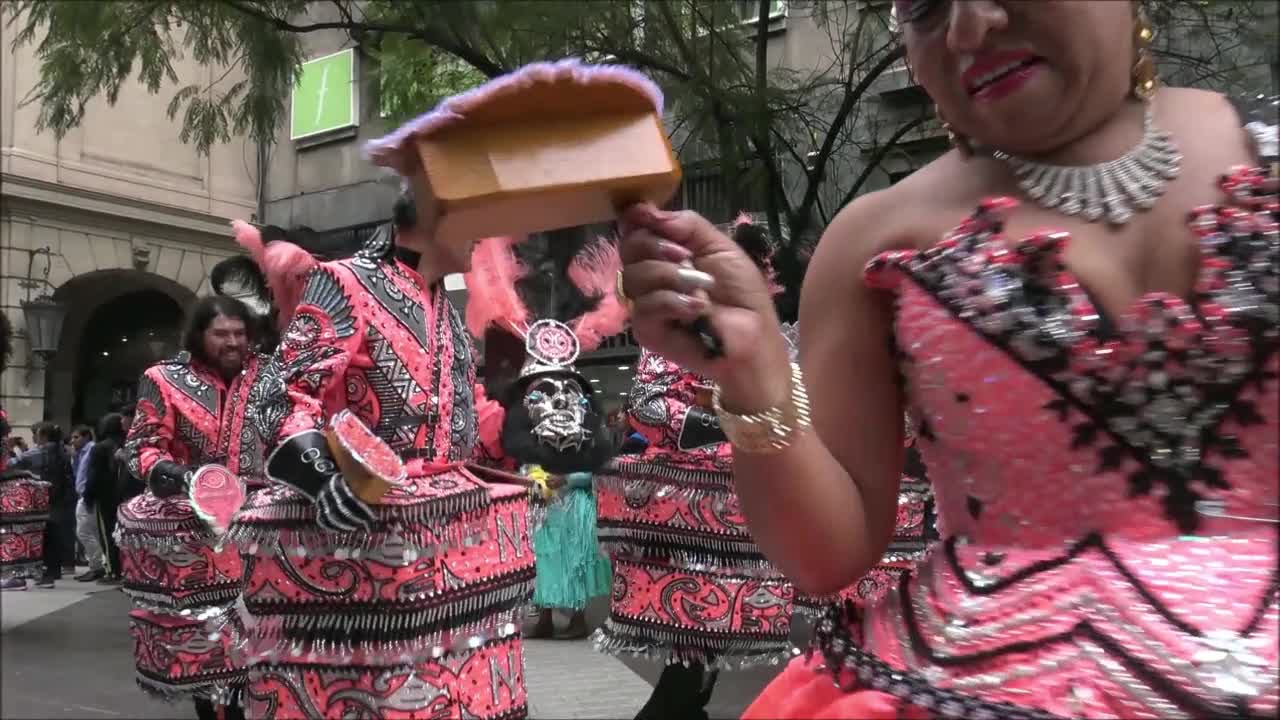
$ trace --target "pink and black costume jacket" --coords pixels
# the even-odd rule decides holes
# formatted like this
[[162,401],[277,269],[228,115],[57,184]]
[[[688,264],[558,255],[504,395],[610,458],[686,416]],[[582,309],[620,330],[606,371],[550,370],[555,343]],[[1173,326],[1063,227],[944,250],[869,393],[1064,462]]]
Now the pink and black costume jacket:
[[610,616],[594,640],[603,652],[637,654],[659,660],[699,662],[731,667],[762,662],[777,662],[786,657],[795,590],[764,558],[747,529],[732,482],[732,453],[713,411],[698,404],[698,388],[711,383],[646,350],[641,356],[630,399],[629,423],[650,442],[641,456],[619,456],[597,478],[598,533],[613,562],[614,576]]
[[149,489],[120,508],[117,528],[125,590],[135,603],[130,615],[139,683],[144,689],[167,697],[184,694],[209,695],[241,681],[244,673],[231,661],[225,639],[211,639],[198,618],[234,601],[241,590],[242,564],[234,547],[220,545],[207,526],[195,514],[186,495],[186,477],[203,465],[220,463],[248,480],[261,477],[261,442],[245,418],[250,393],[263,362],[251,355],[243,370],[229,381],[184,353],[147,369],[140,380],[136,416],[125,446],[128,470],[145,481]]
[[[8,469],[8,451],[0,449],[0,578],[36,576],[43,569],[43,542],[44,526],[50,514],[50,486],[34,477],[28,471]],[[7,415],[0,408],[0,442],[10,434]]]
[[[463,324],[440,286],[429,287],[413,269],[367,250],[353,258],[319,265],[308,277],[296,312],[261,384],[256,407],[261,430],[274,446],[267,465],[273,486],[253,496],[231,530],[247,561],[239,646],[250,664],[247,709],[252,717],[445,717],[516,718],[527,713],[518,614],[532,591],[534,561],[527,524],[528,498],[523,487],[486,485],[461,466],[477,453],[479,427],[472,348]],[[405,461],[408,479],[373,506],[375,522],[370,532],[329,533],[318,528],[313,500],[333,473],[322,428],[335,413],[348,408]],[[491,441],[486,454],[498,452]]]

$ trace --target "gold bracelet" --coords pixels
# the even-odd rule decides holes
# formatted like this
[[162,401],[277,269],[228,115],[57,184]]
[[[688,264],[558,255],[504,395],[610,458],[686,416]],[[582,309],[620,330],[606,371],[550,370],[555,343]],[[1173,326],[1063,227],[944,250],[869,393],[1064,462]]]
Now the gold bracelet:
[[727,411],[722,407],[720,387],[716,386],[712,393],[712,404],[726,437],[734,448],[748,453],[765,455],[778,453],[790,447],[797,435],[808,431],[811,426],[810,406],[801,368],[797,363],[791,363],[791,386],[787,399],[780,405],[762,412],[743,415],[734,414]]

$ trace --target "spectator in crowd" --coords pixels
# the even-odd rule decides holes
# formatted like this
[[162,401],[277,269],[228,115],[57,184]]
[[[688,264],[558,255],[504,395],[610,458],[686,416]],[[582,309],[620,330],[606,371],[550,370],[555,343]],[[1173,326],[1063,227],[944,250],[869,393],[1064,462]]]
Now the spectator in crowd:
[[7,438],[7,444],[3,451],[8,452],[8,458],[10,462],[17,462],[28,449],[26,441],[17,435],[12,435]]
[[75,577],[76,581],[85,582],[95,581],[104,577],[103,548],[99,538],[98,522],[96,509],[87,492],[87,486],[89,479],[89,459],[95,446],[94,434],[91,428],[83,425],[75,428],[71,435],[71,442],[75,472],[75,488],[79,499],[76,505],[75,517],[76,521],[76,535],[84,552],[87,571]]
[[[124,446],[122,441],[115,451],[115,460],[120,470],[117,476],[117,494],[116,499],[122,504],[142,493],[147,489],[142,479],[133,475],[127,468]],[[127,437],[134,421],[137,403],[131,402],[122,406],[119,412],[124,432]]]
[[119,584],[121,571],[119,550],[114,538],[114,532],[118,508],[129,489],[130,475],[123,462],[117,460],[117,452],[125,446],[126,428],[123,414],[111,412],[100,420],[97,431],[97,440],[87,462],[87,476],[83,500],[94,509],[99,543],[103,551],[105,565],[103,577],[97,578],[101,584]]
[[43,542],[44,546],[45,573],[37,583],[37,587],[52,588],[56,580],[60,579],[68,564],[74,573],[74,542],[75,496],[73,462],[65,447],[61,428],[52,422],[40,422],[33,429],[34,446],[23,454],[15,465],[29,470],[50,486],[50,517],[46,524]]

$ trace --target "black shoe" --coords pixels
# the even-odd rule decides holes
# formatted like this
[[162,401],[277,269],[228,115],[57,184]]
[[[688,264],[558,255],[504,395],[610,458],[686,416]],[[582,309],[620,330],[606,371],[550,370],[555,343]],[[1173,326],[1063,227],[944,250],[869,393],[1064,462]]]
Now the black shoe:
[[56,578],[47,575],[42,577],[35,583],[36,587],[50,589],[54,588]]
[[650,698],[634,720],[680,720],[707,717],[703,708],[702,696],[704,683],[704,668],[700,665],[685,666],[677,663],[668,665],[661,675]]
[[92,570],[77,576],[74,579],[79,582],[92,582],[104,578],[107,574],[102,570]]

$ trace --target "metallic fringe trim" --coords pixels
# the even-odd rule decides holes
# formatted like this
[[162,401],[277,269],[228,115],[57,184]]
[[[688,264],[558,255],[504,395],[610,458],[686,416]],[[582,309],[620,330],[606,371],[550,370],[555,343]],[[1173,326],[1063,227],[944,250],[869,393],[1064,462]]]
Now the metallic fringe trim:
[[750,536],[739,539],[708,537],[660,526],[649,529],[629,526],[623,527],[598,527],[597,534],[599,543],[610,553],[616,553],[623,557],[635,556],[644,559],[657,559],[664,556],[679,557],[688,557],[691,564],[720,565],[727,567],[760,568],[768,566],[762,553]]
[[14,562],[6,565],[0,566],[0,579],[20,578],[25,579],[38,579],[43,573],[43,559],[37,559],[35,560],[26,560]]
[[301,664],[350,665],[385,667],[403,666],[411,668],[415,663],[443,658],[479,648],[488,643],[519,636],[524,607],[498,611],[488,617],[447,631],[395,641],[350,643],[319,641],[286,640],[260,634],[262,620],[245,616],[245,608],[239,607],[243,627],[232,630],[238,624],[227,617],[219,628],[221,632],[233,631],[232,644],[235,651],[234,658],[238,663],[242,659],[249,665]]
[[151,677],[139,670],[135,670],[135,683],[147,695],[165,702],[172,703],[193,698],[207,699],[216,704],[225,704],[236,690],[244,683],[243,671],[229,671],[217,675],[234,674],[242,677],[217,677],[190,683],[174,684],[161,681]]
[[[394,525],[408,523],[428,525],[438,525],[442,521],[449,522],[460,516],[471,515],[488,509],[493,503],[485,488],[477,486],[463,492],[441,498],[430,499],[410,505],[373,505],[372,509],[379,524]],[[315,526],[315,506],[308,500],[292,498],[261,507],[242,509],[235,524],[285,526],[293,524],[307,526]]]
[[121,590],[130,598],[134,608],[167,615],[198,619],[199,615],[211,608],[224,607],[228,604],[234,602],[241,592],[239,584],[215,590],[206,590],[178,599],[169,594],[133,588],[125,584]]
[[624,547],[619,549],[617,556],[622,559],[650,562],[658,561],[692,572],[748,577],[756,579],[775,580],[781,583],[787,581],[784,575],[755,549],[755,557],[736,557],[719,555],[712,552],[699,552],[668,548]]
[[603,626],[592,635],[591,641],[598,652],[613,656],[627,656],[664,664],[700,664],[711,669],[731,671],[763,666],[779,666],[789,661],[794,654],[794,650],[786,638],[776,640],[738,640],[716,643],[716,648],[697,647],[695,643],[707,644],[706,638],[690,635],[664,628],[647,628],[643,637],[608,618]]
[[338,560],[359,559],[361,553],[390,546],[402,547],[403,566],[411,565],[420,558],[443,554],[456,548],[476,546],[488,538],[488,507],[477,513],[450,520],[442,532],[436,527],[408,532],[401,521],[387,529],[378,529],[373,532],[328,533],[321,530],[314,524],[314,513],[305,527],[287,528],[245,523],[233,525],[226,539],[236,545],[244,555],[267,557],[291,556],[302,558],[308,555],[330,556]]
[[732,473],[714,470],[694,470],[656,463],[627,462],[614,464],[605,472],[597,475],[596,482],[609,489],[619,491],[639,485],[661,497],[673,494],[698,497],[735,493]]
[[218,548],[218,541],[210,529],[204,526],[197,530],[166,533],[144,533],[116,526],[113,536],[120,548],[148,550],[159,554],[204,548]]
[[[6,534],[16,532],[29,532],[29,527],[33,525],[37,528],[42,528],[43,523],[47,522],[51,514],[48,510],[39,512],[17,513],[10,514],[6,513],[0,515],[0,534]],[[15,528],[12,526],[21,526]]]
[[191,517],[178,519],[158,519],[128,518],[121,512],[116,532],[121,533],[160,536],[169,536],[179,534],[211,534],[208,526],[193,513]]
[[275,622],[263,622],[263,630],[256,635],[261,638],[285,641],[293,640],[297,634],[329,633],[362,633],[383,636],[366,642],[379,643],[400,641],[385,636],[423,632],[434,626],[445,625],[452,618],[488,611],[492,613],[508,611],[527,603],[533,593],[534,579],[530,577],[490,590],[478,592],[468,597],[449,598],[457,592],[449,589],[438,593],[423,593],[407,597],[408,602],[438,599],[441,603],[418,609],[402,609],[380,601],[375,611],[355,612],[339,603],[334,603],[325,614],[286,614],[299,607],[293,602],[246,602],[246,606],[260,622],[270,619]]

